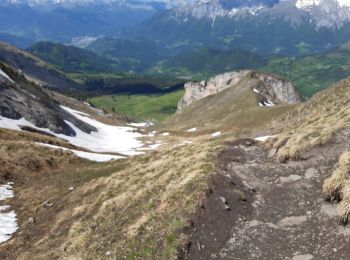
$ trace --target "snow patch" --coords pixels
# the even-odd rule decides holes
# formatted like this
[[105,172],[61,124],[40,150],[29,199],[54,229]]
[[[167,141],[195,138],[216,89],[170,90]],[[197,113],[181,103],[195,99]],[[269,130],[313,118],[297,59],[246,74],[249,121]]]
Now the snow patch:
[[210,135],[213,137],[217,137],[221,135],[221,132],[216,132]]
[[187,130],[187,132],[196,132],[197,130],[196,126],[195,128],[190,128],[192,129]]
[[4,77],[12,83],[14,83],[14,82],[4,71],[0,69],[0,75]]
[[270,136],[272,135],[266,135],[268,136],[263,136],[255,138],[256,141],[264,142],[268,140],[269,138],[273,138],[277,136],[276,135]]
[[113,160],[122,159],[126,157],[121,156],[105,154],[92,153],[88,152],[81,151],[70,149],[63,147],[47,144],[37,142],[36,144],[54,149],[60,149],[65,151],[69,151],[73,153],[77,156],[81,158],[86,159],[91,161],[100,162],[105,162]]
[[161,135],[165,136],[169,136],[171,134],[167,132],[166,132]]
[[83,112],[73,109],[60,105],[61,108],[74,115],[77,115],[75,114],[82,116],[90,117],[90,115],[84,112]]
[[273,101],[268,100],[267,101],[259,102],[259,106],[262,107],[272,107],[276,105],[272,102]]
[[142,128],[146,128],[145,127],[149,126],[149,123],[145,122],[140,122],[142,123],[132,123],[128,125],[130,126]]
[[253,91],[258,94],[260,94],[260,92],[255,88],[254,87]]
[[48,129],[36,127],[35,125],[23,118],[16,120],[3,117],[0,116],[0,127],[3,128],[15,130],[21,130],[20,126],[28,126],[39,130],[44,131],[66,140],[76,146],[82,147],[97,153],[111,152],[119,153],[123,155],[130,156],[142,154],[135,149],[142,147],[143,143],[137,139],[143,136],[132,127],[118,126],[107,125],[91,118],[87,117],[85,113],[68,108],[62,107],[68,112],[75,116],[77,118],[96,128],[99,131],[88,134],[82,131],[69,121],[64,121],[76,132],[76,136],[67,136],[63,134],[56,134]]
[[96,128],[98,132],[92,132],[88,134],[82,131],[69,121],[65,121],[76,133],[75,137],[66,136],[62,134],[54,134],[61,138],[65,139],[74,145],[82,147],[98,153],[105,152],[116,152],[128,156],[139,155],[140,153],[136,151],[136,149],[142,147],[143,143],[136,138],[142,137],[142,134],[138,133],[135,128],[131,127],[120,126],[116,126],[108,125],[88,117],[82,115],[76,111],[71,109],[67,107],[61,106],[65,110],[73,115],[80,120]]
[[40,129],[36,127],[36,126],[25,119],[23,118],[19,119],[19,120],[7,118],[0,116],[0,127],[3,128],[14,130],[20,130],[22,129],[18,126],[22,125],[32,127],[38,129]]
[[[12,238],[12,234],[16,232],[18,228],[16,215],[15,211],[6,212],[10,207],[7,205],[3,205],[5,206],[0,206],[0,244],[4,243]],[[4,185],[0,185],[0,202],[14,197],[14,193],[12,187],[13,183],[10,182]]]

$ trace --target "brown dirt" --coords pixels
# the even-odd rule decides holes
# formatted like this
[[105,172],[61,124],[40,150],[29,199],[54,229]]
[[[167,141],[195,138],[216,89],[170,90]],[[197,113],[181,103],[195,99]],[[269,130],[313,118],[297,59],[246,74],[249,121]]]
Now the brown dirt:
[[[269,158],[269,149],[264,144],[246,140],[242,140],[231,143],[229,149],[219,155],[219,167],[215,176],[210,179],[211,192],[193,219],[192,226],[187,232],[190,238],[186,252],[181,255],[182,258],[198,260],[203,259],[264,259],[268,260],[281,259],[349,259],[350,251],[348,244],[350,240],[350,227],[340,225],[336,209],[334,205],[324,201],[322,197],[322,186],[324,179],[330,175],[336,164],[341,153],[349,147],[350,131],[344,130],[334,136],[326,145],[309,149],[302,153],[303,161],[293,161],[282,164],[277,162],[276,158]],[[231,210],[226,212],[220,196],[225,198]],[[245,196],[246,202],[242,203],[241,196]]]

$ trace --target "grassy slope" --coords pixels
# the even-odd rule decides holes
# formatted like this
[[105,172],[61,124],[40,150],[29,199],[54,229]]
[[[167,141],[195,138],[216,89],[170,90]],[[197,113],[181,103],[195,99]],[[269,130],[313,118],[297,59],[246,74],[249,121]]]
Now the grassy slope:
[[115,71],[120,70],[117,63],[113,63],[113,61],[104,57],[100,56],[93,52],[88,51],[77,47],[71,46],[66,46],[61,44],[48,42],[38,42],[26,50],[29,52],[47,62],[56,66],[60,69],[67,71],[98,72]]
[[146,95],[135,95],[101,96],[89,99],[89,101],[96,106],[101,108],[107,111],[116,111],[122,114],[126,114],[130,116],[136,120],[163,120],[170,116],[176,112],[177,104],[178,100],[182,97],[184,91],[178,91],[166,94]]
[[227,89],[215,95],[209,96],[203,99],[193,103],[190,106],[186,107],[183,113],[175,115],[165,122],[167,129],[178,131],[178,130],[182,131],[196,127],[206,132],[215,130],[226,131],[250,131],[270,123],[273,118],[289,110],[293,106],[266,107],[262,108],[258,106],[258,102],[256,96],[252,90],[256,83],[254,80],[244,79],[233,88]]
[[260,69],[263,71],[275,73],[283,76],[294,82],[303,96],[310,97],[316,93],[324,89],[330,85],[350,75],[350,52],[346,49],[340,49],[324,54],[302,57],[304,58],[291,59],[289,58],[275,57],[270,60],[267,65],[266,65]]
[[323,91],[316,95],[307,102],[302,104],[296,109],[291,111],[281,123],[285,126],[283,132],[279,135],[279,139],[275,146],[279,148],[278,153],[280,161],[284,161],[290,159],[297,159],[302,151],[308,148],[325,143],[331,138],[334,133],[348,126],[350,119],[349,112],[350,108],[349,93],[350,79],[348,78]]

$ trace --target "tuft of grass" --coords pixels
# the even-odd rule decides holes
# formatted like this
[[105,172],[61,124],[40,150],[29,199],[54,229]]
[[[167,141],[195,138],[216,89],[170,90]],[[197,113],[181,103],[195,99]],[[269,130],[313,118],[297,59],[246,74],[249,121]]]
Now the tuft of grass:
[[323,188],[323,193],[326,200],[340,202],[338,209],[340,215],[340,219],[342,223],[348,223],[350,215],[350,182],[349,178],[350,168],[350,151],[345,151],[340,157],[337,168],[336,168],[331,176],[324,181]]
[[323,193],[326,199],[332,201],[340,201],[343,197],[343,190],[346,185],[346,184],[350,184],[348,180],[348,176],[350,171],[350,151],[345,151],[341,156],[338,163],[338,166],[333,173],[331,177],[327,178],[324,182],[323,187]]
[[338,207],[338,210],[340,215],[340,219],[342,223],[347,223],[349,222],[350,212],[350,182],[348,179],[344,184],[343,188],[342,189],[342,194],[343,198]]

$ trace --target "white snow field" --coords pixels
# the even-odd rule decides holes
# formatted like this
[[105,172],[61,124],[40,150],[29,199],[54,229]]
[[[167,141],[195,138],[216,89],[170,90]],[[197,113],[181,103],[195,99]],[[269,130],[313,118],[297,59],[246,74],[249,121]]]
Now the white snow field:
[[[15,211],[9,211],[10,206],[9,208],[8,204],[3,206],[0,206],[0,244],[4,243],[12,238],[12,234],[16,232],[18,228],[16,215]],[[0,185],[0,203],[6,200],[14,197],[14,193],[12,187],[13,183],[6,183],[8,184]]]
[[192,129],[187,130],[187,132],[196,132],[197,130],[196,126],[195,128],[190,128]]
[[47,132],[66,140],[76,146],[85,148],[93,152],[102,153],[118,153],[126,156],[130,156],[142,154],[143,153],[136,150],[144,146],[144,143],[137,139],[143,136],[143,135],[136,131],[136,127],[122,126],[118,126],[108,125],[91,118],[85,113],[61,106],[61,107],[77,118],[96,128],[98,132],[92,132],[88,134],[82,131],[69,121],[64,121],[76,132],[76,136],[69,136],[54,133],[48,129],[40,128],[23,118],[16,120],[7,118],[0,116],[0,127],[15,130],[21,130],[19,125],[27,126]]
[[129,156],[141,154],[141,153],[136,151],[137,148],[141,148],[144,144],[136,138],[142,137],[141,133],[136,132],[136,129],[132,127],[118,126],[107,125],[89,117],[82,115],[75,110],[73,110],[67,107],[61,106],[65,110],[75,116],[75,117],[88,124],[94,127],[99,131],[88,134],[82,131],[70,122],[66,121],[67,124],[76,132],[76,136],[72,137],[63,135],[55,135],[67,140],[74,145],[82,147],[90,150],[94,152],[116,152],[125,155]]
[[60,149],[65,151],[69,151],[73,153],[77,156],[81,158],[86,159],[91,161],[100,162],[105,162],[113,160],[122,159],[126,157],[121,156],[105,154],[94,153],[81,151],[70,149],[63,147],[48,144],[40,143],[36,143],[36,144],[54,149]]

